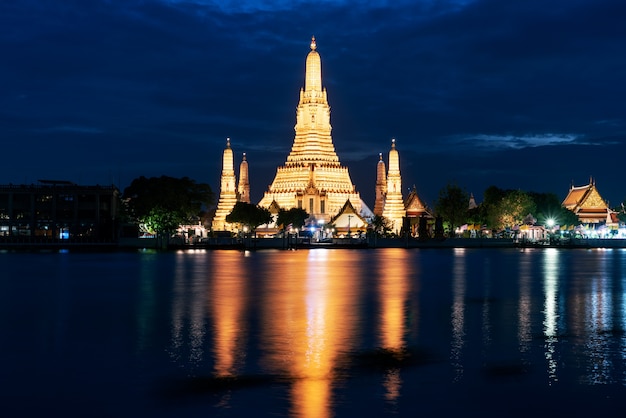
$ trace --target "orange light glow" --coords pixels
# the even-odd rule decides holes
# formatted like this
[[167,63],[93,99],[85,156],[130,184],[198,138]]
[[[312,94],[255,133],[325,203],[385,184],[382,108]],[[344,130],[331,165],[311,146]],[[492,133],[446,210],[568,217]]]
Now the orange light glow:
[[[406,250],[396,249],[386,249],[385,256],[381,258],[382,262],[380,273],[379,295],[381,307],[380,318],[380,338],[381,344],[384,349],[399,353],[406,348],[407,317],[409,292],[411,288],[411,280],[412,272],[409,263],[399,261],[406,256]],[[402,381],[399,370],[394,369],[387,372],[383,384],[385,388],[385,397],[387,401],[394,402],[399,398]]]
[[243,337],[248,333],[243,326],[247,322],[242,320],[244,308],[247,302],[245,292],[247,276],[242,266],[240,252],[224,251],[213,259],[215,269],[211,273],[212,279],[207,290],[211,301],[208,306],[212,313],[215,340],[214,344],[215,366],[215,373],[219,376],[232,375],[236,373],[238,359],[238,354],[243,353]]
[[339,352],[348,352],[352,346],[357,310],[350,305],[359,299],[352,293],[359,287],[354,285],[354,263],[349,258],[349,254],[324,250],[292,252],[280,259],[281,267],[273,277],[266,292],[268,299],[264,305],[266,317],[263,322],[272,324],[271,328],[264,329],[263,344],[267,350],[266,365],[276,373],[286,374],[294,381],[291,391],[293,416],[322,418],[330,416],[332,401],[332,389]]

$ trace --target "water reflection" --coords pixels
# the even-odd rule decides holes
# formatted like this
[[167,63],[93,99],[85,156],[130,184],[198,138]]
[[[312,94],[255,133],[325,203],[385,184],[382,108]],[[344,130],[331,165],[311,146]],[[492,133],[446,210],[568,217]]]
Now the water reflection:
[[[409,293],[411,289],[414,265],[405,261],[406,251],[401,249],[387,249],[384,257],[381,261],[379,271],[378,297],[381,308],[379,324],[380,344],[388,353],[401,357],[408,346],[405,337],[407,330],[409,303]],[[394,407],[400,395],[402,380],[399,367],[392,367],[385,372],[383,385],[385,389],[385,400]]]
[[245,265],[241,260],[241,254],[236,252],[225,252],[213,260],[213,267],[206,296],[207,298],[206,305],[210,311],[213,324],[213,346],[215,375],[220,376],[235,375],[240,364],[245,356],[245,344],[247,333],[247,322],[243,320],[245,308],[247,304],[247,281],[252,279],[245,269]]
[[610,341],[614,330],[613,323],[613,314],[612,291],[611,287],[612,267],[610,260],[605,251],[602,251],[591,276],[587,296],[585,313],[587,313],[585,323],[588,336],[585,348],[589,355],[589,359],[587,379],[590,384],[602,384],[613,383],[611,376],[613,365],[610,357],[606,354],[610,352]]
[[354,343],[354,330],[358,322],[358,311],[354,306],[359,300],[359,286],[354,283],[362,276],[354,252],[339,252],[321,249],[319,250],[290,252],[279,260],[273,260],[273,265],[268,266],[274,273],[268,277],[268,288],[264,291],[263,318],[262,344],[266,351],[264,364],[274,373],[287,375],[293,381],[291,392],[293,417],[327,417],[331,415],[331,393],[339,354],[351,351]]
[[150,347],[150,338],[153,336],[155,320],[154,316],[157,306],[157,290],[155,284],[154,278],[157,274],[156,270],[152,261],[156,258],[156,252],[151,252],[144,251],[140,255],[145,262],[141,264],[142,267],[139,272],[139,294],[137,314],[137,334],[138,344],[137,351],[142,352]]
[[557,371],[558,367],[558,362],[555,355],[558,338],[558,328],[557,324],[558,318],[558,308],[559,260],[560,251],[558,249],[550,248],[544,250],[543,268],[544,308],[543,332],[545,337],[545,358],[547,362],[547,370],[549,382],[552,383],[558,381]]
[[533,253],[529,252],[520,252],[519,265],[519,280],[518,313],[518,328],[517,335],[520,352],[525,354],[530,351],[530,345],[532,341],[532,328],[531,324],[532,300],[531,288],[532,286],[532,279]]
[[[623,331],[626,307],[621,282],[617,288],[614,279],[621,274],[611,253],[578,253],[549,249],[494,254],[460,248],[423,258],[423,253],[401,249],[383,249],[373,252],[323,250],[246,253],[231,251],[196,254],[177,254],[172,283],[171,357],[188,369],[199,368],[212,376],[238,376],[251,371],[279,377],[284,386],[291,417],[332,417],[347,379],[352,378],[357,362],[353,356],[376,347],[388,356],[401,356],[420,343],[427,347],[440,347],[453,373],[450,383],[478,378],[473,371],[482,369],[490,378],[501,373],[533,373],[540,383],[561,384],[575,374],[577,381],[595,385],[626,381],[622,371],[626,341]],[[399,413],[414,369],[392,362],[378,369],[376,392],[386,413]],[[433,305],[421,298],[450,301],[445,330],[435,325],[442,305],[428,311]],[[142,276],[142,293],[154,296],[155,288]],[[424,296],[416,290],[423,277],[430,293]],[[233,407],[236,403],[224,395],[218,407]],[[149,339],[150,330],[141,325],[142,341]],[[143,309],[153,309],[155,299],[149,299]],[[450,269],[440,269],[442,260],[451,262]],[[427,277],[436,270],[437,279]],[[435,264],[430,257],[440,257]]]
[[451,362],[455,372],[455,380],[459,380],[463,375],[463,362],[461,357],[465,338],[465,310],[466,272],[465,249],[459,248],[454,250],[453,272],[452,283],[452,296],[453,300],[451,316],[452,333],[451,356]]
[[[191,256],[182,252],[178,252],[175,257],[174,268],[173,291],[171,322],[171,356],[177,361],[187,361],[192,364],[199,364],[203,358],[204,352],[205,323],[206,319],[204,295],[206,291],[207,281],[195,274],[194,270],[196,266]],[[185,355],[186,348],[190,352]]]
[[[311,417],[375,416],[472,416],[545,415],[545,401],[562,416],[610,415],[620,410],[626,377],[626,250],[531,249],[526,251],[484,248],[460,250],[385,249],[367,250],[230,251],[82,254],[12,252],[0,254],[1,366],[5,377],[3,410],[7,416],[41,416],[51,411],[61,416],[91,415],[95,404],[105,416],[282,416]],[[399,363],[377,354],[382,347],[391,352],[409,347],[409,361]],[[511,412],[514,405],[523,405],[523,411]]]

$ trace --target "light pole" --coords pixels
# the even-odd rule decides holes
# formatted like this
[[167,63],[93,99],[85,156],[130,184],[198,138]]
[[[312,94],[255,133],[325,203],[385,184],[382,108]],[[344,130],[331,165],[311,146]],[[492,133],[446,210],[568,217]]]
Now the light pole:
[[347,235],[349,239],[350,237],[350,224],[351,218],[354,216],[352,215],[348,215],[348,226]]

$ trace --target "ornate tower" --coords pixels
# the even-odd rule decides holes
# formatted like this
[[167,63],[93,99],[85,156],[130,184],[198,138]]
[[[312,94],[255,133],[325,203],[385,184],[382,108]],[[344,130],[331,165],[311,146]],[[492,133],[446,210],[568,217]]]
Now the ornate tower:
[[300,97],[296,112],[295,137],[291,151],[284,166],[278,168],[274,180],[259,203],[260,206],[267,207],[274,201],[282,208],[287,209],[295,207],[304,208],[314,219],[327,221],[341,209],[348,199],[358,213],[362,209],[360,196],[352,182],[346,167],[342,167],[334,148],[331,135],[330,110],[327,99],[326,89],[322,87],[321,66],[320,56],[316,49],[316,42],[313,36],[310,47],[311,49],[306,59],[305,76],[305,86],[300,92]]
[[242,161],[240,164],[239,174],[238,191],[238,197],[240,202],[250,203],[250,188],[248,172],[248,164],[245,153],[244,151]]
[[227,138],[227,144],[223,154],[223,165],[221,177],[220,192],[217,208],[212,224],[212,229],[215,231],[226,230],[231,230],[230,224],[226,223],[225,218],[232,210],[237,201],[236,184],[236,179],[234,169],[234,163],[233,152],[230,145],[230,138]]
[[401,179],[399,163],[399,154],[395,147],[395,139],[392,139],[392,147],[389,153],[389,168],[387,178],[386,194],[382,216],[388,219],[392,225],[392,231],[398,234],[401,230],[403,219],[406,213],[403,201]]
[[386,189],[387,185],[386,174],[386,169],[382,154],[381,152],[379,155],[379,161],[377,165],[377,177],[375,193],[375,202],[374,211],[373,211],[375,215],[382,216],[385,199]]

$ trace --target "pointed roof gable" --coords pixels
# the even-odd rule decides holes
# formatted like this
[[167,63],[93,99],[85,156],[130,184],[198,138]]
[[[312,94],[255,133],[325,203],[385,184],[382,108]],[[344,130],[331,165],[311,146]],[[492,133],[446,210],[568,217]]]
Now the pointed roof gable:
[[411,191],[405,200],[404,204],[407,216],[412,217],[418,217],[422,215],[425,215],[429,217],[432,217],[429,210],[419,197],[417,193],[415,185],[414,184]]
[[337,215],[330,219],[330,223],[334,224],[336,228],[345,228],[349,226],[354,229],[366,227],[368,225],[366,220],[359,214],[348,199],[342,208]]
[[595,182],[590,184],[576,187],[572,186],[568,194],[561,205],[566,208],[575,211],[582,209],[607,209],[608,205],[600,195],[595,186]]
[[600,195],[595,186],[595,182],[591,181],[588,185],[580,186],[571,186],[568,194],[562,203],[562,206],[576,214],[580,222],[587,223],[598,223],[607,221],[607,215],[610,211],[608,205]]
[[269,211],[272,215],[277,214],[278,214],[280,210],[280,206],[278,204],[275,200],[273,200],[268,208]]

